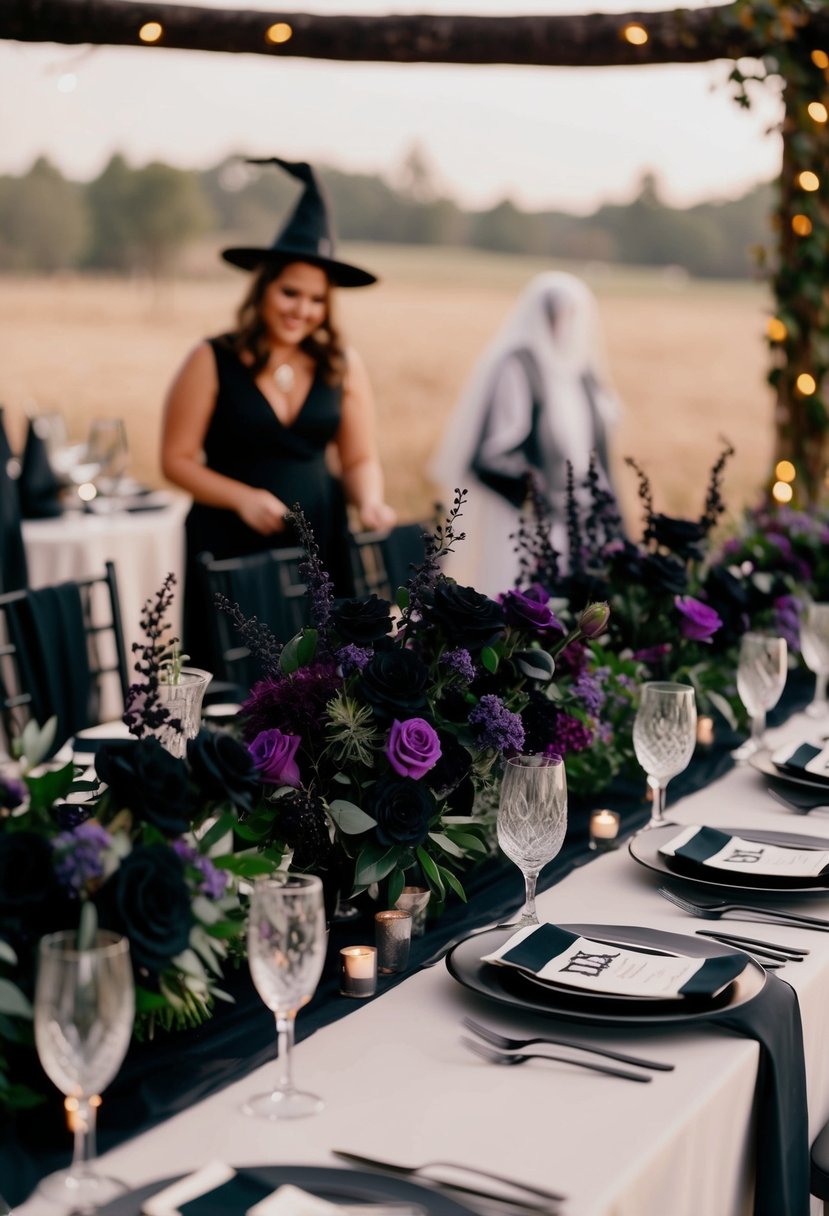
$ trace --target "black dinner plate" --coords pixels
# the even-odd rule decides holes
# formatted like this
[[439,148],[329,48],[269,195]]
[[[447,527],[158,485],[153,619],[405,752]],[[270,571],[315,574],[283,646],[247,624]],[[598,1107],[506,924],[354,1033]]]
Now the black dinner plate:
[[[629,853],[640,864],[663,875],[698,885],[724,890],[761,893],[765,896],[774,895],[806,895],[826,897],[829,893],[829,877],[798,879],[750,874],[742,882],[740,876],[723,873],[719,878],[714,868],[692,863],[676,863],[659,853],[659,847],[682,829],[682,825],[666,824],[665,826],[646,829],[631,838],[628,844]],[[829,849],[829,837],[818,837],[792,833],[745,828],[723,827],[722,831],[745,839],[783,847]]]
[[[766,972],[750,958],[745,969],[728,988],[720,1001],[697,1002],[688,1000],[657,1001],[652,998],[609,1000],[606,994],[592,994],[581,991],[572,995],[550,986],[523,982],[520,975],[508,968],[482,962],[482,956],[498,948],[516,930],[510,925],[473,935],[457,945],[447,956],[446,965],[452,977],[466,988],[498,1003],[534,1013],[572,1021],[627,1025],[670,1025],[713,1017],[719,1012],[732,1010],[755,998],[765,986]],[[601,925],[567,924],[561,928],[584,937],[651,951],[679,953],[693,957],[708,958],[732,954],[736,951],[711,940],[638,927]]]
[[826,794],[829,804],[829,780],[825,779],[822,780],[797,774],[780,768],[773,763],[770,750],[762,749],[749,758],[749,762],[753,767],[766,776],[785,783],[800,786]]
[[[433,1189],[408,1180],[367,1171],[313,1166],[247,1166],[242,1168],[255,1174],[257,1179],[274,1189],[283,1185],[291,1185],[333,1203],[409,1203],[420,1206],[430,1216],[471,1216],[471,1210],[454,1199]],[[186,1175],[175,1175],[140,1187],[98,1209],[98,1216],[139,1216],[144,1201]]]

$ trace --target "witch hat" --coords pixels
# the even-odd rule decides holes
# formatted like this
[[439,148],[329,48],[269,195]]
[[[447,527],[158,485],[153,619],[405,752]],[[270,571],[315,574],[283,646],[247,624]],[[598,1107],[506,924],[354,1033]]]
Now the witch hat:
[[377,281],[375,276],[367,271],[334,258],[335,246],[328,205],[320,183],[311,165],[304,162],[290,162],[277,157],[261,159],[249,159],[248,164],[275,164],[304,184],[304,189],[288,219],[277,234],[272,245],[267,247],[233,247],[222,251],[222,257],[232,265],[248,270],[267,264],[301,261],[316,265],[324,270],[331,283],[341,287],[358,287],[372,284]]

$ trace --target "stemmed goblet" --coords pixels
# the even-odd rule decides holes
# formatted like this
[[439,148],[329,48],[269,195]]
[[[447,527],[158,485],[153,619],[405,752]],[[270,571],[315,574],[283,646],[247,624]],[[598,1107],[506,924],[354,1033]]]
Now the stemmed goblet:
[[827,678],[829,678],[829,603],[811,602],[808,607],[800,629],[800,646],[803,659],[806,665],[816,676],[815,690],[813,699],[804,712],[813,717],[824,717],[829,710],[827,699]]
[[256,880],[251,900],[247,937],[249,964],[254,983],[265,1004],[275,1015],[277,1033],[279,1077],[275,1090],[250,1098],[243,1107],[244,1112],[273,1120],[311,1115],[322,1109],[323,1101],[314,1094],[297,1090],[293,1082],[292,1055],[296,1014],[312,997],[322,972],[326,949],[325,919],[322,884],[319,877],[310,875],[280,875]]
[[633,727],[633,742],[637,761],[646,772],[648,784],[653,792],[652,810],[648,828],[665,824],[666,787],[669,781],[687,767],[695,747],[697,718],[694,688],[677,682],[657,682],[644,683]]
[[34,1026],[37,1051],[45,1072],[64,1095],[68,1121],[74,1135],[74,1150],[70,1169],[50,1175],[38,1187],[44,1196],[63,1202],[69,1210],[89,1211],[125,1192],[126,1186],[97,1172],[94,1167],[96,1118],[101,1092],[115,1076],[128,1049],[134,1022],[134,985],[127,938],[99,929],[89,949],[76,949],[77,934],[73,931],[57,932],[40,940],[34,1007]]
[[129,454],[125,424],[121,418],[97,418],[92,421],[87,442],[87,456],[88,460],[99,465],[99,471],[94,482],[102,495],[115,495],[128,466]]
[[737,687],[740,698],[751,719],[751,733],[749,738],[731,754],[736,761],[745,761],[762,748],[767,711],[777,704],[785,685],[787,673],[787,645],[784,638],[758,633],[748,632],[741,639],[737,675]]
[[565,836],[567,824],[567,792],[565,768],[561,756],[535,755],[519,755],[506,760],[497,815],[497,833],[499,845],[508,858],[522,871],[525,883],[525,903],[516,927],[539,924],[535,909],[535,894],[538,876],[542,868],[559,853]]

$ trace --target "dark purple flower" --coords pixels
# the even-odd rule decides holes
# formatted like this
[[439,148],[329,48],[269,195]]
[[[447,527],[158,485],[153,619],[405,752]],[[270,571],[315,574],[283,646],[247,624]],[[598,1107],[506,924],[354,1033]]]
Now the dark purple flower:
[[434,767],[441,754],[441,745],[435,729],[423,718],[413,718],[403,721],[395,720],[392,724],[386,746],[386,755],[392,768],[399,776],[410,777],[417,780]]
[[525,591],[515,589],[500,597],[507,623],[514,627],[536,633],[558,632],[562,634],[566,632],[549,605],[550,596],[539,584],[534,584]]
[[482,748],[491,747],[505,754],[519,753],[524,745],[525,737],[524,727],[520,716],[510,711],[499,697],[493,694],[485,694],[469,715],[469,722],[475,729],[476,740]]
[[22,782],[12,777],[0,777],[0,809],[14,810],[21,805],[26,796],[26,787]]
[[681,597],[677,596],[675,600],[675,605],[681,616],[680,631],[685,638],[695,641],[708,642],[716,631],[722,626],[722,620],[715,610],[708,605],[690,596]]
[[342,641],[362,647],[370,646],[389,633],[392,625],[389,602],[379,598],[375,593],[365,598],[354,598],[337,601],[331,611],[330,624]]
[[241,710],[244,738],[249,741],[262,731],[277,727],[288,733],[299,733],[304,739],[320,731],[326,705],[342,687],[342,677],[334,663],[318,662],[300,668],[289,676],[280,678],[267,678],[255,684]]
[[112,840],[108,832],[97,822],[85,822],[72,830],[59,833],[51,842],[56,858],[55,868],[59,882],[75,895],[80,895],[89,883],[104,877],[104,855],[111,848]]
[[641,648],[633,652],[632,657],[635,661],[641,662],[650,666],[657,665],[672,652],[672,643],[665,643],[658,643],[648,647]]
[[362,671],[372,657],[373,651],[369,648],[358,646],[351,643],[338,649],[336,657],[345,677],[356,671]]
[[552,755],[559,754],[565,756],[570,753],[583,751],[593,743],[593,733],[589,727],[578,718],[564,711],[559,711],[557,717],[555,742],[549,745],[545,752]]
[[198,871],[201,877],[201,881],[198,889],[200,893],[213,900],[218,900],[223,896],[230,881],[230,876],[224,871],[216,867],[210,859],[184,840],[180,839],[172,843],[173,849],[183,862]]
[[259,733],[249,746],[249,751],[262,779],[269,784],[292,786],[296,788],[301,785],[301,777],[295,757],[301,741],[300,736],[283,733],[280,729],[274,728]]
[[465,682],[471,682],[475,677],[475,668],[474,663],[468,650],[461,648],[447,650],[440,657],[440,663],[448,667],[459,675]]

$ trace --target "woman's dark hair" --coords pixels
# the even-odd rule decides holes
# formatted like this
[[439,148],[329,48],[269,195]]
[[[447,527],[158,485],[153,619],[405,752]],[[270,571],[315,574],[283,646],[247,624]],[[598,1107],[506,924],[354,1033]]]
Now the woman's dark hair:
[[[255,274],[248,290],[237,311],[237,329],[227,337],[227,344],[238,354],[247,354],[251,359],[250,369],[255,377],[266,365],[270,356],[270,348],[261,312],[262,299],[267,288],[287,266],[302,259],[293,258],[280,261],[263,264]],[[299,344],[301,349],[311,357],[320,369],[326,383],[335,385],[342,382],[346,364],[342,341],[333,319],[329,284],[326,305],[326,315],[320,326]]]

